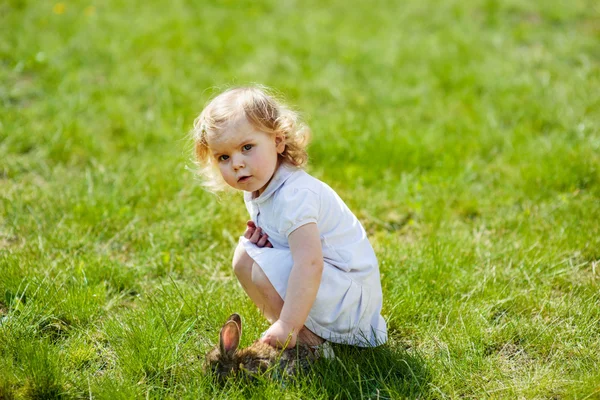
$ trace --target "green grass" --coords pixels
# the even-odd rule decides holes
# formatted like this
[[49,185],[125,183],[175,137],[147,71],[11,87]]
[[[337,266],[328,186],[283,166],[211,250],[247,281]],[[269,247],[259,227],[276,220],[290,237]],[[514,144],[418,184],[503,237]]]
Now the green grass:
[[[592,0],[529,2],[506,0],[367,2],[184,1],[160,2],[43,2],[8,0],[0,2],[0,372],[0,399],[41,398],[345,398],[600,398],[600,6]],[[231,311],[243,314],[246,328],[242,344],[249,344],[267,326],[234,279],[229,265],[233,247],[247,217],[240,195],[213,196],[204,192],[193,175],[188,131],[207,100],[224,86],[259,82],[280,90],[304,116],[314,133],[309,171],[333,186],[361,219],[379,256],[390,341],[374,351],[336,347],[337,360],[318,364],[309,375],[285,384],[267,381],[218,387],[202,371],[202,355],[216,342],[219,328]]]

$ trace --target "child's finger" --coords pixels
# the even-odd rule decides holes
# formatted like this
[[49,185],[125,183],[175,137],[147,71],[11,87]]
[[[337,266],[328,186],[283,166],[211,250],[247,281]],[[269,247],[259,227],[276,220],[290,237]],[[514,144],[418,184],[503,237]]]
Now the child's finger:
[[246,232],[245,230],[244,236],[246,239],[250,239],[254,233],[255,232],[255,228],[253,228],[247,227]]
[[257,244],[258,247],[264,247],[268,241],[268,236],[266,233],[262,235],[256,244]]
[[258,227],[251,236],[249,240],[253,243],[256,244],[260,238],[262,231],[260,227]]
[[264,336],[258,340],[261,341],[259,342],[265,343],[272,346],[272,347],[276,347],[272,344],[271,345],[272,340],[270,335],[268,336]]
[[254,234],[256,227],[255,223],[251,220],[248,220],[246,225],[247,225],[246,231],[245,231],[243,236],[247,239],[250,239],[253,234]]
[[266,245],[264,246],[266,247],[273,248],[273,246],[270,241],[267,241]]

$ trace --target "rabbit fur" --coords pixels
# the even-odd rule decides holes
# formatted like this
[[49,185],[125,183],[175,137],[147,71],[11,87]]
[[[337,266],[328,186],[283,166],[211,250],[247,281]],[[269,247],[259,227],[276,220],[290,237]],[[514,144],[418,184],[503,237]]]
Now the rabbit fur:
[[258,340],[246,348],[238,349],[242,332],[242,324],[241,317],[234,313],[227,320],[220,331],[219,344],[207,353],[204,366],[205,372],[211,371],[220,381],[228,377],[236,376],[251,377],[271,371],[280,376],[292,376],[303,370],[307,369],[309,365],[318,359],[319,355],[317,351],[305,344],[299,343],[293,348],[283,350],[275,348]]

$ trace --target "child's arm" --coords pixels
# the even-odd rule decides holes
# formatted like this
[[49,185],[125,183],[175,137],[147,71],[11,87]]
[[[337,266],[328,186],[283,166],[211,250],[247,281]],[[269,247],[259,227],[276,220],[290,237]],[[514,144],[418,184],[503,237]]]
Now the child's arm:
[[310,223],[300,227],[290,234],[288,239],[294,263],[290,275],[283,307],[278,321],[273,324],[265,334],[262,340],[274,346],[281,347],[286,343],[290,334],[292,335],[287,347],[291,347],[295,345],[297,334],[304,325],[317,294],[320,285],[323,268],[323,260],[320,236],[316,223]]

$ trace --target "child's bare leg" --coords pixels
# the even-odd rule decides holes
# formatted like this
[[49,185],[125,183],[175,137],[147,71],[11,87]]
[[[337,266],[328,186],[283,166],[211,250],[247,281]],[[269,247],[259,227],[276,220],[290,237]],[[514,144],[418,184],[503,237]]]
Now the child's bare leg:
[[325,340],[308,329],[304,326],[303,326],[298,335],[298,341],[305,343],[311,346],[322,344]]
[[272,323],[276,322],[279,318],[284,302],[258,264],[253,262],[251,274],[253,284],[262,296],[263,302],[263,313],[269,322]]
[[[246,252],[243,245],[239,244],[236,248],[232,262],[234,271],[241,285],[250,298],[263,314],[269,322],[273,323],[278,319],[283,303],[283,301],[266,277],[259,266],[255,265],[254,261]],[[270,288],[265,288],[265,280]]]
[[[274,323],[279,318],[284,302],[275,289],[264,272],[262,270],[246,252],[241,244],[236,248],[233,260],[233,265],[234,271],[243,288],[254,303],[265,316],[270,323]],[[305,327],[302,327],[298,334],[298,341],[311,345],[317,345],[323,343],[323,339],[315,334]]]

